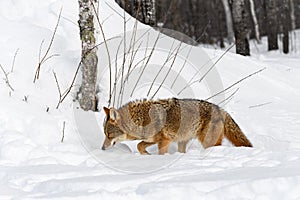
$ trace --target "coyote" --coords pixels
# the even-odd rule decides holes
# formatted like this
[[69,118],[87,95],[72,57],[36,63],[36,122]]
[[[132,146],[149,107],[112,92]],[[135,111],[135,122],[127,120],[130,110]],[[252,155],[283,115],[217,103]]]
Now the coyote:
[[142,154],[149,154],[146,150],[147,147],[156,144],[158,145],[159,154],[164,154],[168,152],[168,147],[171,142],[178,142],[178,151],[182,153],[186,153],[186,145],[191,139],[196,138],[199,140],[204,148],[221,145],[224,135],[234,146],[241,146],[252,147],[251,143],[228,113],[216,105],[203,100],[189,99],[181,99],[171,98],[160,100],[141,100],[130,102],[118,109],[104,107],[106,118],[104,124],[104,130],[106,137],[102,149],[104,150],[114,145],[119,142],[127,140],[142,140],[137,146],[138,151]]

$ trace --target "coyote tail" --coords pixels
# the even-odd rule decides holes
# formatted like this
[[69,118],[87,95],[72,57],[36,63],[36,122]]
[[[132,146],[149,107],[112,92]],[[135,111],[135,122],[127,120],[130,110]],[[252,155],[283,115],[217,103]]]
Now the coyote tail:
[[252,147],[252,145],[251,143],[244,134],[237,124],[227,112],[225,116],[224,134],[227,139],[232,142],[233,145],[238,146]]

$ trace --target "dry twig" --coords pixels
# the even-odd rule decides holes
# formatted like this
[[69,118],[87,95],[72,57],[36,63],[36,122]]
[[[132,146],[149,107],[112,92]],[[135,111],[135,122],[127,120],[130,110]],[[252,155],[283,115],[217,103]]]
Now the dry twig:
[[33,82],[34,83],[39,79],[41,66],[48,60],[56,56],[60,56],[57,54],[55,54],[48,56],[49,53],[53,43],[57,30],[61,17],[62,12],[62,8],[61,8],[56,25],[51,38],[47,49],[43,57],[41,59],[41,51],[44,41],[44,39],[41,43],[39,53],[39,61],[38,66],[36,70]]
[[256,105],[249,106],[250,109],[260,107],[267,105],[272,104],[272,102],[267,102],[265,103],[264,103]]
[[0,63],[0,67],[5,77],[5,79],[4,77],[5,82],[12,92],[13,90],[14,92],[14,89],[11,85],[9,81],[8,75],[10,74],[8,73],[4,70],[4,69]]
[[248,75],[245,77],[234,83],[225,89],[217,93],[206,99],[205,99],[206,101],[212,99],[212,98],[217,96],[226,91],[230,89],[236,85],[240,83],[254,75],[255,75],[265,70],[267,68],[262,68],[264,69],[261,69]]
[[19,48],[15,51],[15,52],[12,64],[11,69],[11,73],[13,73],[14,69],[15,62],[17,54],[18,54]]
[[[192,85],[198,82],[200,83],[207,75],[216,65],[225,55],[225,54],[229,52],[229,50],[235,46],[235,44],[232,45],[225,51],[222,54],[217,60],[204,74],[200,79],[193,81],[192,81],[196,76],[197,75],[199,74],[202,68],[200,68],[190,80],[186,86],[182,88],[178,94],[179,95],[186,89]],[[207,64],[206,62],[205,66]]]
[[63,124],[63,128],[62,133],[61,143],[63,143],[65,135],[65,126],[66,122],[64,120]]
[[109,69],[110,75],[109,74],[110,80],[109,92],[110,96],[109,101],[111,100],[112,88],[112,70],[111,59],[109,50],[105,34],[104,33],[103,27],[100,21],[97,10],[92,0],[90,0],[90,2],[93,8],[95,15],[96,15],[96,19],[98,23],[101,33],[101,34],[103,38],[107,54],[108,58],[109,65]]
[[59,94],[59,99],[58,103],[56,107],[57,110],[61,102],[62,96],[61,90],[59,85],[56,73],[53,71],[54,79],[55,77],[56,84]]
[[239,88],[237,88],[232,94],[222,101],[217,104],[218,105],[220,106],[222,103],[226,103],[222,106],[225,106],[231,99],[232,101],[232,99],[234,96],[239,90]]
[[180,44],[177,49],[172,62],[170,67],[169,67],[168,71],[163,80],[160,84],[158,88],[155,92],[151,98],[152,99],[153,99],[160,89],[164,83],[168,76],[171,70],[174,65],[176,59],[180,48],[182,44],[182,42],[180,42]]

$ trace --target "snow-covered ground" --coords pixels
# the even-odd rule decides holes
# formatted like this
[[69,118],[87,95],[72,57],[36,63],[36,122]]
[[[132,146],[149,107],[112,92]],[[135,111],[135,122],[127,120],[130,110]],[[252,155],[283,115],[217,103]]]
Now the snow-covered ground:
[[[156,155],[144,156],[127,151],[124,145],[105,152],[100,150],[101,141],[93,141],[98,145],[97,154],[107,162],[103,162],[87,151],[78,132],[73,110],[72,93],[59,108],[55,109],[59,97],[53,73],[55,71],[62,89],[68,88],[80,59],[80,43],[77,26],[78,6],[76,0],[52,0],[48,1],[26,0],[0,0],[0,47],[0,63],[8,75],[9,82],[14,91],[6,85],[4,73],[0,73],[0,199],[147,199],[160,199],[164,198],[181,199],[300,199],[300,73],[300,40],[297,45],[298,50],[284,56],[280,51],[266,52],[266,41],[256,47],[252,44],[252,56],[247,58],[228,52],[216,66],[225,88],[247,75],[262,68],[267,67],[264,71],[250,78],[238,85],[240,89],[226,105],[226,109],[235,119],[253,144],[255,148],[236,148],[225,142],[223,146],[203,150],[197,142],[192,143],[186,154],[180,154],[173,151],[168,155],[160,156]],[[115,11],[122,13],[114,1],[101,1],[100,10],[106,36],[113,37],[122,32],[122,19]],[[43,63],[39,80],[33,84],[34,75],[38,62],[40,43],[45,40],[42,53],[46,51],[61,7],[63,8],[62,17],[50,54],[60,54]],[[212,59],[222,56],[222,51],[209,48],[204,50]],[[10,73],[16,50],[16,55],[13,72]],[[197,98],[205,98],[199,90]],[[65,122],[64,143],[61,142]],[[102,112],[96,117],[103,118]]]

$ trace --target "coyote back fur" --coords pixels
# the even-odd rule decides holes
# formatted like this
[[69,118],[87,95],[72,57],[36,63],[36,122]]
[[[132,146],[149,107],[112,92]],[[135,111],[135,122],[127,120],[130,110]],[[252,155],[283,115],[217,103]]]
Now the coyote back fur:
[[159,154],[163,154],[168,152],[168,147],[171,142],[178,142],[178,151],[184,153],[186,150],[186,145],[191,139],[196,138],[200,141],[205,149],[212,146],[221,145],[224,136],[236,146],[241,146],[252,147],[252,145],[235,122],[228,113],[220,108],[216,105],[203,100],[189,99],[180,99],[172,98],[170,99],[158,100],[154,101],[150,100],[142,100],[131,102],[118,109],[112,108],[104,108],[107,117],[104,123],[104,130],[106,138],[102,148],[104,150],[118,142],[126,140],[143,140],[137,145],[138,149],[141,154],[148,154],[146,148],[151,145],[158,144]]

